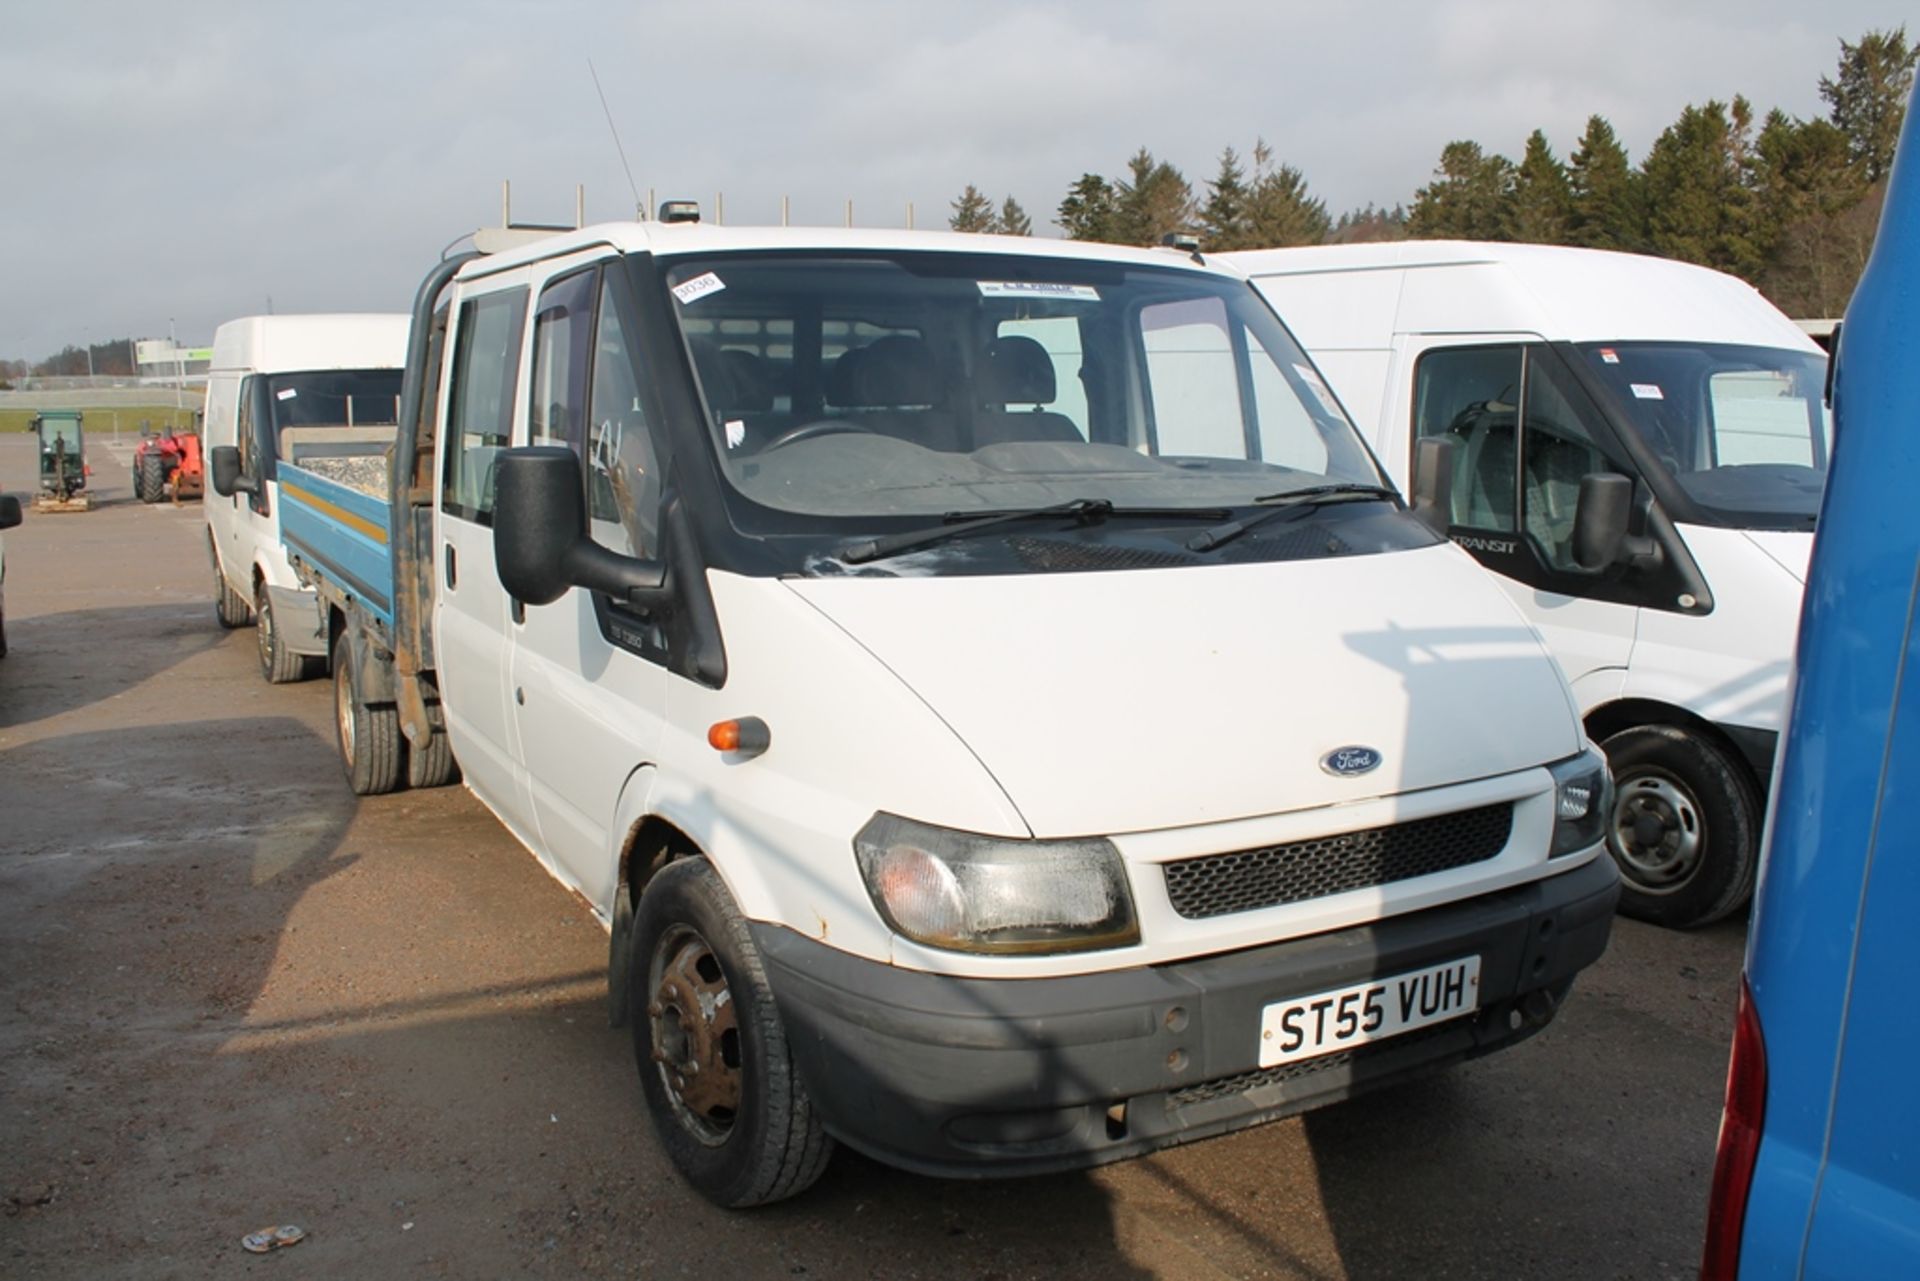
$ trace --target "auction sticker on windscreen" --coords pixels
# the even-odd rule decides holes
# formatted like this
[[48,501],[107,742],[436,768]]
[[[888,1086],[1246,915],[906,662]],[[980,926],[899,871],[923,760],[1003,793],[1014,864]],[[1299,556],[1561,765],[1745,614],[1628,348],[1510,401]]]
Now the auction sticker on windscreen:
[[977,285],[983,297],[1043,298],[1068,301],[1099,302],[1101,296],[1096,288],[1086,285],[1052,282],[1020,281],[1007,282],[978,281]]
[[1263,1068],[1353,1048],[1474,1012],[1478,1007],[1480,956],[1474,955],[1391,977],[1266,1005],[1261,1022],[1259,1066]]

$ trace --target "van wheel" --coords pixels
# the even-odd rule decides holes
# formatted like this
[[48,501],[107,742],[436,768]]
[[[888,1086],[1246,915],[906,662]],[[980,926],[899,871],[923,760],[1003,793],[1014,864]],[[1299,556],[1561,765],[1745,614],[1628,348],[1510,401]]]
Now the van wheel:
[[643,1094],[661,1143],[683,1177],[708,1199],[726,1208],[744,1208],[789,1198],[811,1186],[824,1170],[834,1150],[799,1080],[758,953],[728,892],[706,859],[694,857],[674,861],[648,883],[636,912],[629,1015]]
[[221,626],[227,629],[236,629],[245,625],[251,616],[246,599],[232,589],[225,577],[216,552],[210,540],[209,551],[213,573],[216,616]]
[[1648,725],[1621,731],[1603,744],[1615,777],[1615,801],[1607,842],[1624,880],[1620,910],[1627,915],[1672,928],[1694,928],[1719,920],[1745,905],[1752,892],[1758,864],[1760,803],[1740,764],[1719,744],[1697,733],[1670,726]]
[[343,633],[335,639],[331,656],[337,738],[340,755],[351,790],[357,795],[374,795],[393,792],[401,781],[403,761],[403,740],[396,707],[368,707],[361,698],[355,680],[348,637]]
[[308,673],[307,657],[289,650],[278,636],[267,587],[263,581],[255,587],[256,638],[261,668],[265,679],[272,684],[290,683],[304,679]]
[[408,741],[407,747],[407,784],[409,788],[429,788],[449,785],[460,780],[460,771],[445,727],[443,705],[437,702],[428,702],[426,706],[431,731],[428,744],[424,749]]

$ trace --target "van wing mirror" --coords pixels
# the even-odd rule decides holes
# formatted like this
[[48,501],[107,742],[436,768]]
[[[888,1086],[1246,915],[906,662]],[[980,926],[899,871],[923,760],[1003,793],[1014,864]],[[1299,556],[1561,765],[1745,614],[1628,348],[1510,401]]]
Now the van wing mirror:
[[259,481],[242,475],[240,453],[236,446],[222,445],[213,447],[210,456],[213,489],[220,497],[230,497],[237,493],[258,494]]
[[574,586],[605,592],[642,607],[663,603],[668,589],[665,563],[621,555],[594,543],[588,535],[582,473],[577,456],[568,447],[532,446],[506,449],[495,457],[493,526],[496,568],[503,586],[516,599],[534,605],[550,604]]
[[1629,533],[1635,497],[1635,483],[1630,477],[1616,473],[1591,473],[1582,478],[1577,499],[1572,536],[1572,556],[1579,571],[1596,575],[1622,562],[1636,568],[1653,568],[1664,559],[1659,545],[1653,538]]
[[1455,442],[1443,437],[1429,437],[1416,443],[1412,492],[1414,517],[1440,537],[1447,537],[1452,522],[1452,493],[1454,477]]
[[12,528],[22,523],[23,517],[23,510],[18,497],[11,495],[0,495],[0,529]]

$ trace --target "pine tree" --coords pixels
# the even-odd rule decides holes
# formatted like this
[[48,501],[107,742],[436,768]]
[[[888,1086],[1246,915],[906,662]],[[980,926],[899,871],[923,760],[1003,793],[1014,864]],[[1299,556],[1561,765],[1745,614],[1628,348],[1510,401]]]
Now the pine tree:
[[1771,232],[1771,251],[1758,283],[1773,301],[1792,315],[1835,316],[1843,310],[1871,249],[1874,201],[1869,200],[1863,165],[1855,162],[1848,138],[1839,127],[1825,120],[1797,121],[1776,110],[1770,114],[1755,143],[1755,194]]
[[1121,243],[1145,246],[1158,245],[1167,234],[1189,228],[1194,221],[1196,210],[1190,185],[1178,169],[1164,161],[1156,161],[1144,145],[1129,161],[1129,178],[1117,184],[1115,231]]
[[1567,168],[1571,202],[1568,243],[1587,247],[1634,251],[1646,244],[1646,217],[1638,178],[1609,122],[1603,116],[1592,115]]
[[1485,154],[1477,143],[1460,139],[1444,146],[1432,183],[1418,191],[1408,221],[1409,234],[1418,238],[1460,238],[1480,240],[1511,240],[1511,197],[1515,180],[1513,164],[1502,156]]
[[1117,195],[1112,185],[1102,176],[1088,172],[1076,181],[1057,209],[1056,224],[1063,228],[1068,239],[1111,242],[1119,242]]
[[1222,151],[1218,173],[1208,184],[1209,196],[1200,213],[1207,249],[1214,251],[1225,251],[1251,247],[1247,217],[1248,193],[1243,169],[1233,148],[1229,146]]
[[1751,193],[1746,187],[1749,146],[1743,125],[1750,124],[1750,107],[1737,97],[1730,117],[1727,105],[1715,100],[1703,106],[1689,105],[1651,147],[1642,169],[1647,206],[1650,247],[1658,254],[1750,276],[1756,274],[1762,257],[1756,242]]
[[991,201],[970,182],[961,195],[952,202],[949,223],[952,230],[963,232],[985,233],[997,230],[997,223]]
[[1831,106],[1831,120],[1847,137],[1853,157],[1863,166],[1867,182],[1878,182],[1889,172],[1914,79],[1916,58],[1920,56],[1920,46],[1908,47],[1904,24],[1890,32],[1870,31],[1856,44],[1842,43],[1837,79],[1820,78],[1820,95]]
[[1281,247],[1322,243],[1332,226],[1323,201],[1309,195],[1303,172],[1287,164],[1275,166],[1271,150],[1263,140],[1256,140],[1251,185],[1247,202],[1247,231],[1251,247]]
[[1390,209],[1377,209],[1370,203],[1363,207],[1340,214],[1325,238],[1326,243],[1360,243],[1403,240],[1408,237],[1407,224],[1408,216],[1404,206],[1397,205]]
[[1528,243],[1567,244],[1572,222],[1572,196],[1567,171],[1553,154],[1545,134],[1537,128],[1528,138],[1523,158],[1516,172],[1513,196],[1512,233],[1515,240]]
[[1013,196],[1009,195],[1004,200],[997,218],[995,230],[1004,235],[1021,236],[1031,236],[1032,230],[1031,219]]

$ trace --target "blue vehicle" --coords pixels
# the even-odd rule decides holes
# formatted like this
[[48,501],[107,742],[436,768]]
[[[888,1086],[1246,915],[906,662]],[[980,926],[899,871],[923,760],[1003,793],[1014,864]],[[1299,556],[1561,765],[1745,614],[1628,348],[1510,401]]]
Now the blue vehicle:
[[1712,1192],[1702,1278],[1920,1277],[1920,1010],[1914,987],[1920,971],[1920,594],[1920,299],[1920,129],[1908,113],[1872,259],[1845,317],[1835,360],[1832,395],[1836,441],[1801,619],[1795,685],[1752,922]]

